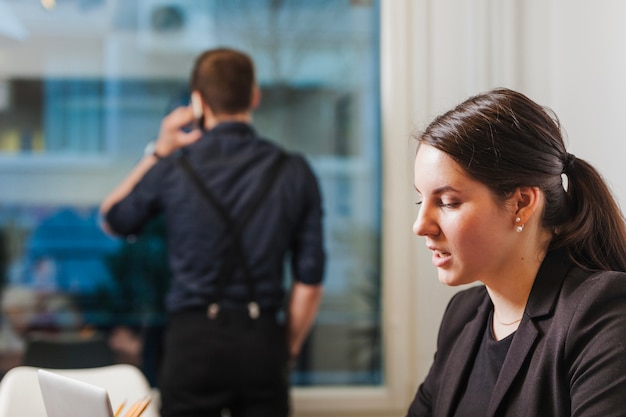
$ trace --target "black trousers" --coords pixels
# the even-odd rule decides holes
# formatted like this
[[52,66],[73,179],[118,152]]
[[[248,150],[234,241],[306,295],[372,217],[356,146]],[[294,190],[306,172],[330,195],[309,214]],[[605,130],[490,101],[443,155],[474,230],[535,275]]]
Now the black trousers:
[[161,370],[160,383],[162,406],[161,417],[220,417],[223,409],[229,409],[231,417],[287,417],[289,413],[289,389],[286,339],[284,326],[278,323],[275,314],[262,312],[258,319],[250,319],[246,311],[221,311],[217,319],[209,319],[204,311],[189,311],[173,314],[170,318],[165,339],[164,358]]

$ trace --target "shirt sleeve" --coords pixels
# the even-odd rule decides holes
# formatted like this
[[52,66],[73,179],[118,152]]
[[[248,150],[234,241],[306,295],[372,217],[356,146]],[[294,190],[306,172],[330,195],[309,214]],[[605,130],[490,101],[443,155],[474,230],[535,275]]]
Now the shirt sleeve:
[[320,284],[323,280],[325,264],[325,252],[323,246],[323,231],[322,220],[323,216],[322,199],[317,179],[307,162],[301,157],[297,157],[302,167],[302,197],[304,201],[302,213],[300,219],[298,231],[295,236],[292,248],[292,270],[296,281],[312,285]]
[[139,234],[146,223],[161,211],[160,189],[161,179],[163,176],[165,161],[162,161],[153,166],[135,186],[131,192],[124,198],[114,205],[111,208],[105,215],[105,219],[110,228],[117,234],[124,236],[130,236]]

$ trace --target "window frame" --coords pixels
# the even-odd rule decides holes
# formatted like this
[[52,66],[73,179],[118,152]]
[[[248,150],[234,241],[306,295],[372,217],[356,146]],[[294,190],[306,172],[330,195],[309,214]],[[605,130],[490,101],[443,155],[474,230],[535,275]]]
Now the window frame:
[[363,417],[388,416],[405,412],[415,391],[414,375],[415,355],[410,352],[414,347],[415,323],[413,319],[416,308],[412,299],[416,272],[415,239],[411,229],[414,214],[412,188],[412,147],[409,137],[411,130],[411,94],[414,75],[412,71],[411,54],[407,53],[412,47],[410,27],[415,24],[411,20],[414,5],[411,0],[396,0],[392,2],[380,1],[380,62],[381,78],[380,82],[382,141],[382,259],[382,311],[384,384],[379,387],[327,387],[293,388],[294,405],[299,416],[352,415]]

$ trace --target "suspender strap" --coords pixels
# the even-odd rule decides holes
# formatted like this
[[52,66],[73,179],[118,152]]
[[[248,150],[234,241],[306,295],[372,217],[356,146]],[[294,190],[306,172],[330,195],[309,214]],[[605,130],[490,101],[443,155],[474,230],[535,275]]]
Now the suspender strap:
[[260,309],[256,299],[255,288],[243,248],[242,241],[242,231],[268,194],[277,177],[286,158],[285,153],[280,152],[277,160],[263,179],[239,220],[235,221],[225,208],[211,191],[203,182],[183,152],[179,158],[180,165],[188,175],[196,187],[215,210],[227,226],[226,233],[231,238],[230,245],[227,246],[217,279],[217,287],[215,300],[209,304],[207,315],[211,318],[216,318],[219,312],[219,303],[222,297],[226,283],[237,267],[242,267],[248,294],[248,308],[250,317],[256,319],[260,313]]

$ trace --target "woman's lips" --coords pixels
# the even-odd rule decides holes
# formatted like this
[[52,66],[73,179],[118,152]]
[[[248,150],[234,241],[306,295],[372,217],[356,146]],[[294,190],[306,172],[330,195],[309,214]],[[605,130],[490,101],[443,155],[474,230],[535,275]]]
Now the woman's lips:
[[447,252],[433,248],[428,248],[433,252],[432,261],[433,265],[439,268],[443,267],[449,262],[451,258],[451,254]]

